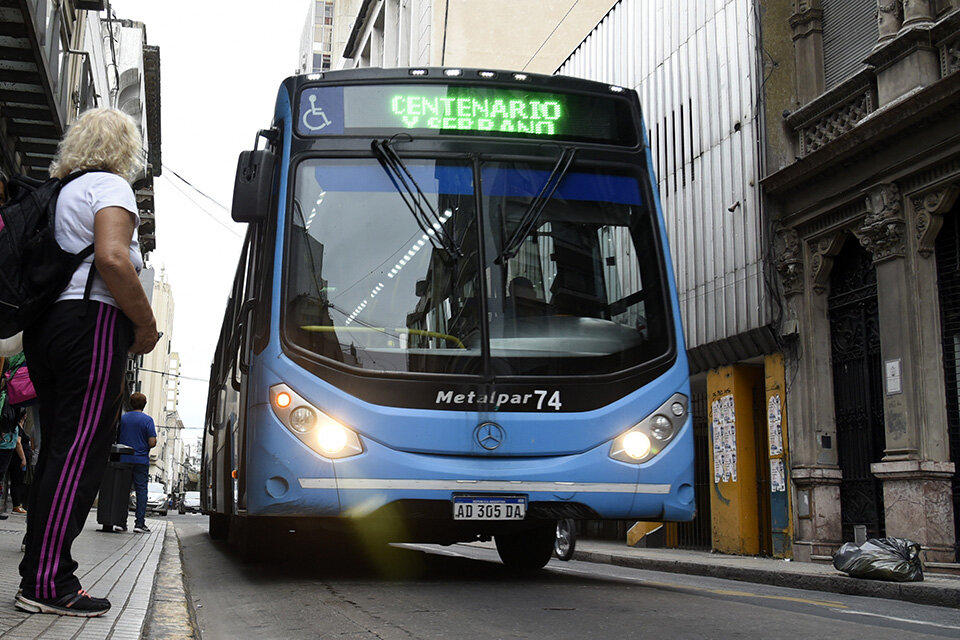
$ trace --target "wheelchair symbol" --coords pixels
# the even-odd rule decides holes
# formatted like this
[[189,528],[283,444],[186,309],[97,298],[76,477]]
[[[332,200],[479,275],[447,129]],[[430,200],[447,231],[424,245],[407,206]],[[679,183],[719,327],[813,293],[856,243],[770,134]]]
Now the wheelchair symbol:
[[333,123],[327,117],[322,107],[316,107],[316,95],[310,95],[308,98],[311,105],[309,109],[304,112],[302,119],[303,126],[312,131],[319,131]]

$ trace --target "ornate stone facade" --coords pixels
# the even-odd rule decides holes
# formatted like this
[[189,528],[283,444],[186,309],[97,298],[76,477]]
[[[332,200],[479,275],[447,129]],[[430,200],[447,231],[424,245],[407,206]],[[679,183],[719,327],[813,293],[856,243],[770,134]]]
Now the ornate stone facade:
[[782,228],[776,232],[775,241],[775,265],[780,275],[785,297],[791,297],[803,292],[803,257],[802,248],[799,236],[794,229]]
[[826,290],[833,261],[832,259],[840,249],[845,239],[845,234],[840,231],[829,236],[820,238],[811,242],[811,254],[810,265],[811,283],[813,290],[816,294],[823,294]]
[[862,245],[873,254],[876,263],[893,257],[903,257],[905,249],[905,222],[902,212],[899,189],[895,183],[877,185],[867,191],[866,202],[867,214],[857,234]]
[[877,17],[880,37],[877,46],[880,47],[891,40],[895,38],[901,27],[903,22],[903,7],[900,0],[878,0]]
[[826,559],[841,541],[840,494],[846,478],[835,446],[839,411],[835,409],[829,297],[834,261],[851,234],[871,253],[876,274],[880,363],[872,374],[882,391],[883,450],[871,458],[871,474],[882,482],[884,514],[879,524],[887,535],[911,537],[922,544],[926,561],[956,561],[957,522],[954,518],[954,482],[957,460],[951,460],[946,408],[947,386],[943,363],[935,242],[946,215],[958,215],[960,195],[960,45],[960,2],[921,0],[877,0],[879,40],[863,68],[829,91],[814,92],[823,73],[819,4],[799,1],[789,27],[794,37],[798,104],[784,103],[784,123],[794,134],[794,161],[767,175],[762,181],[769,215],[775,223],[774,261],[782,280],[785,314],[796,320],[786,364],[797,372],[787,396],[791,435],[791,469],[797,506],[794,548],[798,559]]
[[918,251],[922,257],[928,258],[933,254],[936,237],[943,223],[942,214],[952,206],[960,193],[960,189],[955,185],[946,185],[928,191],[911,199],[914,211]]
[[816,118],[813,122],[800,128],[801,154],[805,155],[817,150],[852,129],[865,117],[875,109],[875,100],[869,90],[863,90],[848,100]]

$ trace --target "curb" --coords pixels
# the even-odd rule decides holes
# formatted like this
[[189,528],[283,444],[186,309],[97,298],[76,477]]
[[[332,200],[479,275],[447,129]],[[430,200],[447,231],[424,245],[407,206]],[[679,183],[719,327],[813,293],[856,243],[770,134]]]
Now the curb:
[[712,577],[784,587],[851,595],[901,600],[914,603],[956,608],[960,607],[960,588],[943,587],[938,585],[921,582],[911,583],[898,583],[859,579],[840,574],[832,575],[812,575],[744,567],[735,567],[705,564],[678,560],[664,560],[626,556],[576,549],[574,556],[575,560],[621,566],[637,569]]
[[199,640],[200,636],[191,604],[186,589],[183,570],[179,536],[171,523],[165,523],[164,541],[160,559],[156,574],[152,601],[143,630],[143,640]]

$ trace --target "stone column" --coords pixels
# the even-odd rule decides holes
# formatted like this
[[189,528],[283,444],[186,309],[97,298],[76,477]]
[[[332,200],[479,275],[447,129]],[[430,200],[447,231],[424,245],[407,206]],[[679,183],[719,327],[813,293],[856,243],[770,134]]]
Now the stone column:
[[816,278],[829,270],[832,258],[842,243],[842,236],[818,240],[811,245],[802,241],[794,229],[780,228],[776,235],[776,266],[781,276],[787,311],[782,332],[788,345],[785,355],[787,369],[795,372],[788,390],[787,407],[790,444],[790,473],[794,493],[795,523],[794,558],[801,561],[826,560],[841,543],[840,488],[841,473],[837,460],[832,378],[830,330],[825,287],[818,285]]
[[928,26],[932,24],[933,20],[933,11],[931,5],[931,0],[903,0],[903,23],[901,29],[906,29],[914,25],[922,24]]
[[[877,94],[880,107],[890,103],[910,92],[927,86],[939,80],[941,76],[939,52],[931,40],[932,17],[933,13],[929,0],[878,0],[878,20],[880,35],[877,46],[864,62],[874,67],[877,79]],[[901,8],[906,9],[906,20],[902,19]]]
[[884,371],[883,397],[886,444],[883,460],[871,465],[871,471],[883,481],[886,535],[913,539],[923,545],[926,560],[946,560],[953,552],[953,520],[950,481],[954,465],[950,462],[946,422],[945,388],[941,363],[939,307],[931,302],[937,299],[935,262],[916,252],[921,234],[906,232],[910,226],[903,208],[903,199],[896,184],[883,183],[866,191],[867,214],[857,233],[862,245],[872,253],[877,272],[880,340]]
[[862,245],[872,254],[877,273],[878,306],[881,347],[886,385],[884,397],[884,414],[886,429],[886,444],[884,460],[915,459],[919,456],[919,435],[915,429],[919,416],[918,399],[914,393],[919,363],[916,347],[913,305],[913,292],[916,285],[905,258],[906,244],[906,222],[903,214],[899,189],[895,183],[883,183],[867,190],[866,204],[867,214],[856,234]]
[[842,543],[841,538],[841,515],[840,486],[842,475],[840,468],[821,467],[817,466],[811,467],[792,465],[792,480],[795,488],[796,520],[796,539],[794,543],[794,559],[798,561],[827,561]]
[[876,47],[879,48],[891,40],[895,38],[902,25],[902,9],[901,0],[877,0],[878,7],[877,12],[879,38]]
[[921,544],[921,556],[924,562],[955,562],[954,544],[955,540],[951,482],[955,469],[955,463],[912,460],[908,461],[878,463],[871,465],[871,472],[883,481],[886,535],[910,539]]
[[793,33],[795,59],[797,102],[802,105],[811,101],[823,93],[825,88],[824,74],[822,12],[819,0],[797,0],[795,7],[797,11],[790,17],[790,23]]

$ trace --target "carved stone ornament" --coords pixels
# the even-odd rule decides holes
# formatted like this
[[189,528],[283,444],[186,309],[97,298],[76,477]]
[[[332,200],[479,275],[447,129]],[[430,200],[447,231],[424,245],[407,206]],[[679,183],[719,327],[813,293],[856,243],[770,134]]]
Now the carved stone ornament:
[[905,229],[906,225],[902,210],[899,188],[893,182],[878,185],[867,190],[866,204],[867,214],[860,228],[854,231],[861,243],[873,256],[875,263],[891,258],[905,256]]
[[775,265],[781,277],[785,297],[801,294],[803,290],[803,256],[801,242],[797,232],[793,229],[782,227],[776,229],[774,241],[775,259]]
[[809,11],[817,11],[821,10],[821,4],[822,0],[796,0],[795,5],[795,13],[803,13]]
[[960,185],[953,184],[941,187],[935,190],[916,196],[911,199],[914,210],[916,222],[916,235],[918,242],[918,253],[925,258],[929,258],[934,252],[936,238],[943,224],[943,214],[951,208],[960,194]]
[[902,25],[903,20],[902,15],[902,5],[900,0],[877,0],[878,5],[877,10],[877,14],[879,37],[881,43],[896,36]]
[[845,232],[838,232],[830,236],[818,239],[811,245],[812,253],[810,262],[811,276],[811,281],[814,291],[818,294],[823,294],[828,285],[834,257],[840,250],[846,237]]

